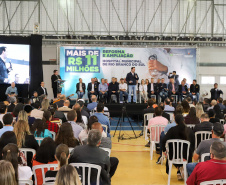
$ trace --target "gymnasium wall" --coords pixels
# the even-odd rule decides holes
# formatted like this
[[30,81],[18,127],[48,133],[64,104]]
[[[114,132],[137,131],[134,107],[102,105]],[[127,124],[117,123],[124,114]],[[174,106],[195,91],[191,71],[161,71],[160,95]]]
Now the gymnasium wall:
[[[225,91],[224,98],[225,100],[226,98],[226,85],[221,85],[220,82],[220,76],[226,76],[226,47],[199,47],[199,49],[197,53],[197,61],[199,62],[199,66],[197,68],[197,79],[201,89],[201,93],[206,90],[208,93],[213,86],[208,84],[206,85],[201,84],[201,77],[204,76],[215,76],[215,82],[219,83],[219,87],[224,93]],[[54,61],[55,60],[57,59],[57,46],[55,45],[43,45],[42,50],[42,54],[43,68],[44,78],[49,96],[49,98],[52,98],[53,96],[51,85],[51,79],[52,72],[53,70],[58,68],[58,67]],[[210,94],[206,97],[210,97]],[[74,85],[77,83],[76,81]],[[193,82],[188,82],[191,83]]]

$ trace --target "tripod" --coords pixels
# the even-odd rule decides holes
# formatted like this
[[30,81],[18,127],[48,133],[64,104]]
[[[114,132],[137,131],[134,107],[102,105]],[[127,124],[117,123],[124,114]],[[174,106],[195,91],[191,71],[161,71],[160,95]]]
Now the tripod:
[[[119,140],[134,139],[138,138],[136,135],[131,122],[128,116],[125,105],[123,105],[122,109],[122,113],[121,117],[119,117],[118,121],[113,137],[114,137],[119,126],[120,126],[120,129],[118,139],[118,143],[119,141]],[[131,127],[134,134],[134,137],[130,137],[128,134],[129,137],[127,138],[122,137],[125,135],[123,133],[121,136],[122,124],[124,121],[124,115],[125,115],[129,122],[130,126]]]

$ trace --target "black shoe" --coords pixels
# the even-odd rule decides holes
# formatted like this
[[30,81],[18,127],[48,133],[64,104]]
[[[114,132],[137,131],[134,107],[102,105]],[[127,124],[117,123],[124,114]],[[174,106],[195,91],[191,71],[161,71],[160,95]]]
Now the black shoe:
[[161,164],[162,156],[160,156],[157,161],[156,164]]
[[150,142],[149,142],[144,146],[146,147],[150,147]]

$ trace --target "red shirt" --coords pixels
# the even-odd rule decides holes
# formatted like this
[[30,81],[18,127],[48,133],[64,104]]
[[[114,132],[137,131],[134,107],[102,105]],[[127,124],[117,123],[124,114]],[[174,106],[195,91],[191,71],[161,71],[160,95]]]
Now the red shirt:
[[59,128],[58,124],[50,122],[51,121],[46,121],[47,127],[48,125],[48,130],[51,131],[55,132],[57,135]]
[[225,179],[226,179],[226,161],[224,160],[220,160],[212,159],[207,161],[198,163],[190,176],[187,181],[187,185],[200,185],[201,182],[214,180]]

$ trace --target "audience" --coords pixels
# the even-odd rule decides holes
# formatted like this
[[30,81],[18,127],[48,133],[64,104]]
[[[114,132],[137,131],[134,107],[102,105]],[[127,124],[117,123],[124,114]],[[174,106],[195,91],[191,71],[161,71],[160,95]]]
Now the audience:
[[18,183],[15,176],[15,171],[12,165],[12,163],[4,160],[1,160],[0,163],[0,184],[3,185],[18,185]]
[[74,134],[72,128],[72,124],[65,122],[67,123],[63,123],[59,130],[55,140],[56,145],[65,144],[69,147],[74,147],[79,145],[79,144],[78,140],[74,137]]
[[221,106],[220,107],[220,110],[224,110],[226,108],[224,104],[223,105],[223,100],[220,96],[217,100],[217,105]]
[[191,97],[187,97],[189,98],[186,98],[186,100],[189,104],[190,108],[195,107],[195,106],[192,101]]
[[77,114],[77,124],[79,124],[83,129],[87,127],[86,126],[88,122],[88,120],[86,116],[82,116],[81,113],[81,108],[79,104],[77,103],[73,106],[73,110],[75,110]]
[[183,100],[181,104],[183,108],[183,113],[181,114],[185,117],[189,114],[190,110],[190,108],[189,103],[185,100]]
[[48,137],[52,138],[53,137],[51,133],[47,128],[46,130],[46,124],[40,119],[36,119],[33,124],[31,130],[32,130],[35,137],[44,138]]
[[[189,157],[188,162],[192,162],[192,158],[195,146],[195,137],[193,132],[191,129],[191,128],[185,126],[184,119],[183,115],[179,115],[181,114],[178,115],[177,114],[175,118],[176,126],[173,127],[169,129],[169,130],[166,134],[162,142],[162,149],[164,153],[166,150],[166,144],[167,140],[174,139],[179,139],[186,140],[190,142],[189,155]],[[182,174],[183,169],[182,165],[174,164],[177,168],[177,174],[178,180],[182,180],[183,178],[183,172]],[[173,151],[172,146],[170,146],[169,151],[169,159],[172,159],[173,155]],[[187,157],[187,148],[185,147],[183,147],[183,158],[186,159]],[[168,174],[169,169],[168,164],[168,160],[167,158],[166,165],[166,171]],[[177,149],[175,152],[177,153]]]
[[84,100],[82,99],[80,99],[76,102],[80,105],[81,109],[81,114],[82,116],[86,116],[88,121],[90,114],[90,110],[85,106],[84,105]]
[[211,131],[212,129],[213,124],[209,122],[209,118],[208,114],[204,113],[205,114],[202,114],[200,119],[201,121],[201,123],[200,124],[196,124],[193,130],[194,132],[203,131]]
[[64,103],[66,99],[65,95],[60,95],[59,97],[59,101],[58,101],[55,103],[57,106],[59,108],[64,106]]
[[[57,162],[55,158],[55,155],[56,145],[52,138],[46,137],[48,138],[44,138],[42,142],[36,153],[36,155],[33,159],[32,167],[33,166],[45,164],[57,164]],[[42,185],[43,183],[42,174],[41,169],[37,169],[36,171],[37,185]],[[45,169],[45,174],[47,170],[48,169]]]
[[12,122],[13,124],[13,116],[10,114],[5,114],[3,117],[3,121],[4,125],[2,129],[0,129],[0,138],[2,135],[3,134],[8,131],[13,131]]
[[208,98],[204,98],[203,103],[203,109],[205,113],[210,106],[210,100]]
[[41,104],[41,111],[45,111],[43,112],[48,111],[49,105],[50,107],[49,100],[48,99],[44,99]]
[[56,133],[57,135],[59,128],[58,124],[51,122],[52,118],[52,115],[50,111],[45,111],[43,114],[43,119],[42,119],[46,125],[45,129],[46,128],[50,131],[52,131]]
[[207,161],[198,163],[188,179],[187,180],[187,185],[192,185],[197,184],[195,185],[200,185],[201,182],[214,180],[225,179],[226,179],[226,172],[225,174],[226,168],[226,143],[221,141],[214,141],[211,146],[210,149],[210,155],[211,159]]
[[73,166],[69,165],[64,165],[64,166],[60,168],[59,172],[57,173],[55,185],[82,185],[79,178],[78,174],[76,170]]
[[209,122],[213,123],[220,122],[220,120],[219,119],[215,117],[215,111],[212,109],[211,108],[208,112],[208,115],[210,119],[209,118]]
[[217,105],[219,104],[215,105],[213,109],[215,113],[215,118],[222,119],[224,119],[224,115],[221,113],[221,109],[219,105]]
[[150,99],[147,101],[148,107],[147,108],[143,110],[143,115],[147,113],[154,113],[154,108],[153,107],[154,103],[152,99]]
[[45,112],[40,110],[41,104],[39,101],[36,101],[33,105],[34,109],[31,111],[31,115],[30,116],[35,118],[38,119],[42,119],[43,117],[43,113]]
[[70,101],[69,100],[65,100],[64,102],[64,106],[60,107],[59,107],[58,111],[65,112],[67,112],[73,109],[69,108],[70,104]]
[[207,112],[208,111],[211,109],[213,109],[216,104],[217,106],[217,102],[214,98],[211,102],[211,106],[207,108]]
[[52,116],[55,116],[51,119],[54,120],[56,118],[61,119],[63,123],[66,122],[67,122],[67,120],[64,113],[60,111],[58,111],[58,107],[57,104],[52,104],[49,108],[50,111],[55,113],[52,113]]
[[201,103],[197,103],[195,109],[196,107],[196,115],[200,120],[201,115],[205,113],[204,112],[203,107]]
[[30,105],[26,105],[24,106],[24,110],[27,114],[28,118],[28,123],[30,127],[31,127],[35,120],[35,117],[31,117],[31,115],[32,107]]
[[2,153],[3,157],[3,161],[4,160],[11,162],[13,166],[15,173],[15,175],[16,181],[21,180],[30,180],[32,177],[32,171],[30,167],[26,166],[19,165],[18,157],[19,153],[19,152],[18,148],[16,144],[9,143],[4,147]]
[[11,98],[10,96],[8,100],[10,104],[8,105],[7,112],[9,113],[13,112],[14,109],[17,103],[17,101],[16,97],[12,96]]
[[96,95],[92,95],[91,98],[92,103],[89,103],[87,106],[87,107],[90,111],[94,109],[96,106],[97,108],[97,99]]
[[165,107],[164,111],[167,112],[171,112],[175,111],[175,108],[172,106],[170,106],[170,99],[168,98],[166,98],[164,102],[165,103]]
[[[170,114],[166,113],[164,110],[164,103],[162,102],[161,101],[158,105],[158,107],[162,108],[163,113],[162,111],[162,117],[166,118],[170,123]],[[155,113],[154,116],[155,118]]]
[[188,115],[184,117],[185,124],[199,124],[200,122],[199,118],[197,117],[196,116],[196,111],[195,107],[191,107]]
[[7,113],[7,107],[4,103],[0,103],[0,126],[1,124],[0,128],[4,127],[3,126],[3,120],[2,120],[4,115]]
[[70,111],[69,111],[67,115],[68,123],[69,123],[71,124],[74,135],[75,138],[78,139],[79,139],[79,135],[80,133],[83,129],[80,125],[76,123],[77,119],[77,115],[76,111],[72,110]]

